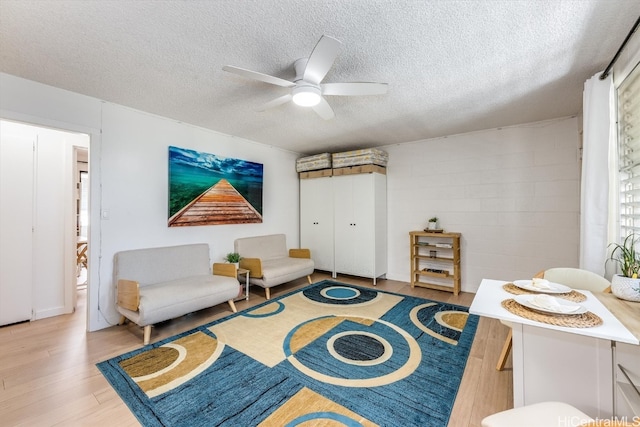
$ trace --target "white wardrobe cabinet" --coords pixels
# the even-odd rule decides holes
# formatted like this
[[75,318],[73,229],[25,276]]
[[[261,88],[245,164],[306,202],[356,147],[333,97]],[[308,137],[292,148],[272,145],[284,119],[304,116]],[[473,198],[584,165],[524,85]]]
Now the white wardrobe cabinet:
[[[317,269],[332,271],[334,276],[339,273],[372,278],[375,284],[376,278],[383,276],[387,273],[387,240],[386,175],[375,173],[366,173],[301,180],[301,247],[310,247]],[[312,210],[332,215],[332,229],[328,230],[316,224],[319,213],[311,214]],[[330,268],[324,268],[327,260],[330,264]],[[331,221],[325,220],[325,225]],[[320,231],[314,233],[313,229]]]

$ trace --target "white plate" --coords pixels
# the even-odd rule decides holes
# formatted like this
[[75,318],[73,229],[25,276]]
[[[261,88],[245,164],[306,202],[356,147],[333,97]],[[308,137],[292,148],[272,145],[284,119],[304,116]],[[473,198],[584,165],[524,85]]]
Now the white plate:
[[565,312],[560,310],[553,310],[548,308],[544,308],[537,305],[534,302],[535,295],[519,295],[514,297],[514,300],[520,304],[528,308],[538,311],[553,314],[574,315],[586,313],[588,310],[584,307],[576,303],[558,298],[554,298],[559,305],[569,307],[577,307],[577,309],[573,311],[569,312]]
[[567,293],[571,292],[572,289],[569,287],[558,283],[550,282],[548,284],[550,288],[549,289],[533,286],[532,280],[515,280],[513,282],[516,287],[530,291],[542,293],[556,294]]

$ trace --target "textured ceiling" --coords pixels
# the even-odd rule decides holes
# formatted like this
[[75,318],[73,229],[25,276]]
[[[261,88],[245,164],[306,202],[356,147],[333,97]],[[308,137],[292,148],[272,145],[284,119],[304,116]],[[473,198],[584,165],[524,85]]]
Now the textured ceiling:
[[[434,0],[413,1],[401,0],[290,0],[134,1],[0,0],[0,71],[225,133],[307,154],[392,144],[572,115],[581,112],[583,82],[608,64],[640,13],[640,0],[480,0],[472,1]],[[261,113],[254,110],[262,104],[287,93],[286,89],[223,72],[222,65],[232,65],[293,80],[293,60],[308,56],[322,34],[333,36],[343,43],[336,61],[323,82],[373,81],[389,83],[389,94],[365,97],[326,97],[337,117],[325,122],[312,111],[290,103]]]

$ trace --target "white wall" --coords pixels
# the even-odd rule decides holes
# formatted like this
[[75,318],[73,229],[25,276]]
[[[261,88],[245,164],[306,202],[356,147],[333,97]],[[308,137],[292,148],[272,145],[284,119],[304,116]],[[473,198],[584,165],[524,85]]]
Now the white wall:
[[[114,309],[112,274],[114,253],[120,250],[152,246],[202,242],[210,243],[212,261],[221,260],[223,255],[233,250],[233,240],[238,237],[262,234],[285,233],[290,244],[298,243],[298,182],[295,166],[297,154],[261,144],[199,128],[12,76],[0,73],[0,117],[90,134],[90,171],[91,175],[89,257],[90,273],[88,285],[89,293],[89,330],[95,330],[114,324],[118,318]],[[177,146],[262,163],[264,167],[263,212],[263,224],[255,224],[167,228],[168,184],[168,145]],[[108,219],[102,219],[101,213],[108,213]]]
[[462,233],[461,270],[463,291],[475,292],[482,278],[513,280],[529,278],[538,271],[557,266],[577,267],[579,248],[580,165],[578,155],[579,135],[577,118],[561,119],[383,147],[389,154],[388,174],[389,266],[388,279],[410,281],[409,231],[426,229],[428,217],[437,216],[444,230]]
[[[115,297],[110,283],[113,254],[120,250],[176,244],[203,242],[210,243],[212,261],[223,262],[223,255],[232,251],[234,239],[247,236],[276,233],[286,233],[289,244],[294,245],[298,242],[298,182],[295,166],[297,154],[191,126],[112,104],[104,104],[103,115],[102,151],[98,154],[102,170],[99,179],[102,183],[101,212],[108,214],[108,219],[102,219],[101,262],[101,287],[107,284],[108,292],[101,288],[100,306],[112,308]],[[170,145],[202,151],[226,157],[233,157],[264,164],[263,224],[255,224],[179,227],[169,228],[167,224],[168,214],[168,149]],[[89,166],[95,162],[92,155]]]

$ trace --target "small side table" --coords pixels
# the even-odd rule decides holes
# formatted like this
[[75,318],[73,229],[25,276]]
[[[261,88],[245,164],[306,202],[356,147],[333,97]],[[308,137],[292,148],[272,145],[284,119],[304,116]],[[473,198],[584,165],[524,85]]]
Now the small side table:
[[244,299],[248,301],[249,299],[249,285],[250,287],[249,276],[250,270],[241,268],[238,268],[237,271],[238,280],[241,280],[243,275],[244,277],[244,298],[242,295],[234,300],[236,301]]

